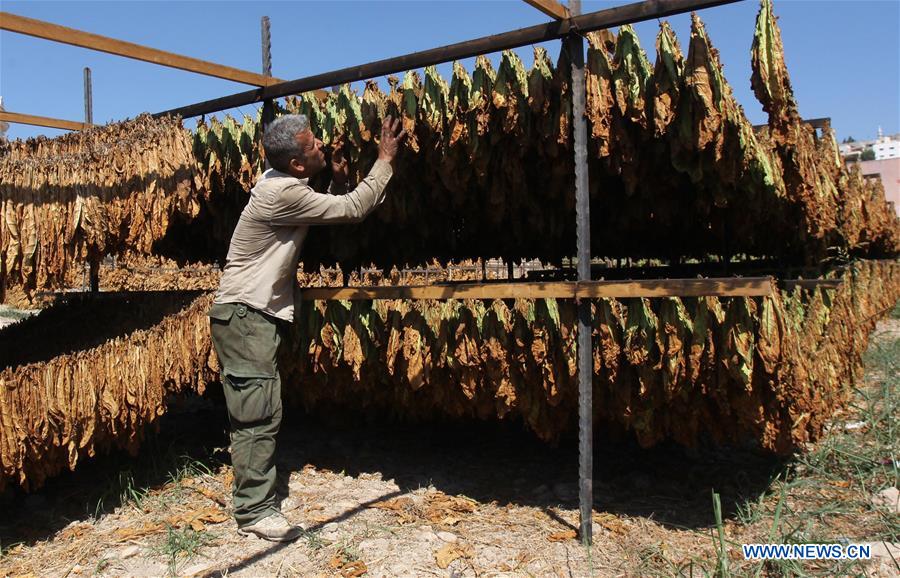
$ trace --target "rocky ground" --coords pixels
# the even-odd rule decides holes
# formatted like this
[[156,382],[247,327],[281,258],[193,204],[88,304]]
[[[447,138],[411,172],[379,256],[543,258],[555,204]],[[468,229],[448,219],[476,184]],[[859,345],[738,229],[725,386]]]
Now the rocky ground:
[[[292,544],[276,544],[238,535],[229,514],[231,478],[223,407],[217,398],[185,400],[165,418],[138,456],[114,455],[97,460],[29,495],[9,491],[0,498],[0,576],[611,576],[848,575],[893,576],[900,574],[900,518],[892,488],[898,485],[896,429],[900,415],[900,319],[882,321],[867,359],[867,385],[858,391],[852,406],[837,416],[827,435],[802,456],[782,461],[747,450],[657,448],[647,451],[627,443],[597,447],[592,548],[583,547],[577,538],[577,445],[572,439],[553,449],[536,441],[515,424],[449,424],[409,426],[318,420],[310,416],[288,413],[280,442],[280,492],[285,516],[306,528],[303,538]],[[876,559],[869,562],[755,562],[742,559],[741,542],[834,542],[874,544]]]

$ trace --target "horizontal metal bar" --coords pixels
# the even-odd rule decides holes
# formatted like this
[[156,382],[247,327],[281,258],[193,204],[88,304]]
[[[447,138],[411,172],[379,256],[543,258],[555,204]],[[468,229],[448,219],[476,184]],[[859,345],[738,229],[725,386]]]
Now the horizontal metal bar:
[[775,285],[771,277],[751,278],[673,279],[614,281],[503,283],[478,283],[449,285],[351,287],[321,287],[300,289],[302,300],[432,299],[437,300],[448,299],[585,298],[668,297],[683,296],[767,296],[773,293]]
[[[822,129],[831,124],[831,117],[822,117],[820,118],[806,119],[802,119],[802,123],[810,125],[813,129]],[[758,130],[768,128],[768,124],[762,124],[758,125],[753,125],[753,129]]]
[[669,16],[700,9],[738,2],[743,0],[646,0],[644,1],[594,12],[571,18],[462,42],[437,48],[342,69],[239,93],[157,113],[153,116],[178,115],[186,118],[206,114],[259,102],[271,98],[277,98],[352,82],[359,81],[489,53],[559,39],[573,31],[585,32]]
[[0,114],[0,121],[4,121],[21,124],[77,131],[88,128],[93,125],[87,123],[26,114],[3,111]]
[[134,59],[251,85],[262,86],[277,84],[282,80],[247,71],[176,54],[59,25],[6,12],[0,12],[0,29]]

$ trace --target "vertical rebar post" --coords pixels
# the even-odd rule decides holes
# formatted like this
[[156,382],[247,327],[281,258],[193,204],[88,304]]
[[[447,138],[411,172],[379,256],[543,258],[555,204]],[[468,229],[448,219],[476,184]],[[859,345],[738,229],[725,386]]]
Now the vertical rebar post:
[[[87,125],[93,125],[93,116],[92,111],[93,107],[92,98],[92,82],[91,69],[85,66],[84,71],[84,123]],[[99,293],[99,260],[93,257],[89,262],[89,283],[91,293]]]
[[[587,125],[585,115],[585,102],[586,96],[584,43],[582,37],[575,31],[564,40],[564,46],[569,52],[572,69],[573,132],[575,172],[577,257],[577,281],[589,281],[591,277],[590,266],[590,212],[587,155]],[[593,470],[592,373],[591,306],[589,300],[578,300],[577,365],[579,400],[579,483],[580,535],[583,545],[590,546],[592,542]],[[581,0],[569,0],[569,11],[572,16],[581,15]]]
[[[266,76],[272,77],[271,43],[270,20],[268,16],[261,17],[261,40],[262,62],[262,73]],[[262,120],[264,131],[275,118],[274,99],[267,99],[263,101]]]
[[84,107],[85,105],[84,122],[87,124],[93,124],[92,111],[93,104],[92,103],[92,90],[91,69],[88,67],[84,67]]

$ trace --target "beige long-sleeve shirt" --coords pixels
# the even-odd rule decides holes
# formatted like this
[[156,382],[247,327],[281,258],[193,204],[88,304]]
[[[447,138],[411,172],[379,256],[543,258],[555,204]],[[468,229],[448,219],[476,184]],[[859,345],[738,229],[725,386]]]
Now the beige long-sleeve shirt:
[[[360,222],[383,201],[385,188],[392,175],[391,164],[379,160],[353,191],[345,194],[321,194],[313,190],[305,181],[273,169],[266,170],[251,191],[250,199],[240,217],[232,237],[215,303],[242,303],[283,320],[292,321],[294,313],[294,289],[300,250],[311,225]],[[339,192],[332,185],[331,192]]]

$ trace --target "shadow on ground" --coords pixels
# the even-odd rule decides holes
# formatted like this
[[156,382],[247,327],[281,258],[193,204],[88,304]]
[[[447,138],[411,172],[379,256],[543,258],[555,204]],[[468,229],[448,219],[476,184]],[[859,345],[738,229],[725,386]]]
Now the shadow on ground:
[[[293,469],[306,463],[355,476],[364,473],[380,473],[384,479],[393,479],[403,492],[429,486],[448,494],[461,494],[482,502],[540,507],[578,508],[578,461],[577,440],[568,440],[553,448],[535,438],[520,425],[475,422],[452,426],[411,426],[361,425],[347,426],[325,425],[306,418],[306,425],[285,430],[280,466]],[[724,515],[733,516],[738,505],[765,492],[775,476],[785,468],[785,460],[747,450],[700,449],[690,450],[667,444],[649,450],[640,448],[636,443],[622,442],[610,447],[597,440],[594,453],[594,507],[597,512],[652,517],[661,524],[691,528],[714,526],[711,491],[721,494]]]
[[[393,479],[403,492],[429,486],[448,494],[461,494],[482,502],[551,508],[577,509],[577,442],[571,439],[554,448],[538,441],[519,424],[476,423],[408,426],[358,423],[335,425],[312,416],[288,412],[285,417],[280,442],[279,468],[282,479],[308,464],[353,476],[363,473],[380,473],[383,479]],[[225,409],[213,390],[211,398],[184,400],[160,420],[160,433],[149,436],[138,457],[118,453],[82,463],[77,470],[48,481],[45,487],[29,496],[14,488],[0,496],[0,541],[4,549],[20,541],[28,544],[50,537],[74,520],[84,520],[113,510],[129,499],[129,488],[138,490],[162,487],[185,467],[213,471],[228,460]],[[662,524],[685,529],[714,526],[711,491],[721,494],[724,516],[733,517],[739,504],[758,498],[785,465],[784,461],[750,451],[705,449],[689,451],[672,445],[646,450],[628,442],[608,447],[598,441],[594,456],[594,507],[598,512],[649,517]]]

